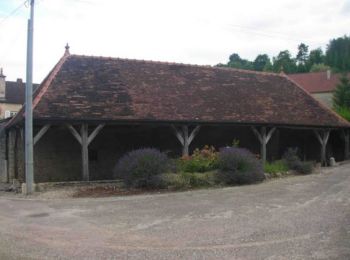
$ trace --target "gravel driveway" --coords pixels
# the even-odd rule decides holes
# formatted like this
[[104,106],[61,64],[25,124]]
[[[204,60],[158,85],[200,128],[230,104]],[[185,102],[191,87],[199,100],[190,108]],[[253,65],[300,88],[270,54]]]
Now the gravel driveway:
[[54,199],[46,200],[0,196],[0,259],[350,259],[350,164],[324,170],[320,174],[280,179],[257,185],[156,195],[145,195],[92,199]]

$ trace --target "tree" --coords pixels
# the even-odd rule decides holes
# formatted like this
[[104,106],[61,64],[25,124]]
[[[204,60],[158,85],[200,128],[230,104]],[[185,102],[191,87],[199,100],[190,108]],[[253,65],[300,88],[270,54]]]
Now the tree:
[[268,55],[266,54],[259,54],[256,58],[253,63],[253,67],[255,71],[263,71],[270,70],[271,68],[271,61]]
[[320,64],[313,64],[309,70],[309,72],[323,72],[329,70],[330,70],[332,69],[328,66],[322,63],[318,63]]
[[350,109],[350,81],[346,75],[347,74],[343,74],[340,79],[340,81],[337,85],[337,86],[333,95],[333,107],[337,110],[343,108]]
[[284,50],[279,53],[278,56],[273,58],[273,71],[276,72],[280,72],[282,71],[286,73],[293,73],[297,72],[297,67],[295,59],[292,58],[290,53],[288,50]]
[[229,58],[229,62],[227,64],[228,67],[231,67],[241,69],[253,70],[253,66],[252,62],[245,59],[242,59],[237,53],[233,53]]
[[306,44],[302,43],[298,45],[298,52],[296,56],[297,65],[298,69],[298,72],[307,72],[308,70],[306,66],[306,65],[308,58],[308,48],[309,48]]
[[298,52],[296,58],[297,62],[301,64],[305,64],[308,58],[308,48],[309,48],[306,44],[302,43],[298,45]]
[[326,55],[326,64],[338,70],[343,72],[346,71],[350,71],[350,37],[346,36],[335,39],[332,39],[327,46]]
[[307,63],[310,68],[315,64],[320,64],[324,63],[325,59],[325,56],[321,48],[318,48],[310,51]]

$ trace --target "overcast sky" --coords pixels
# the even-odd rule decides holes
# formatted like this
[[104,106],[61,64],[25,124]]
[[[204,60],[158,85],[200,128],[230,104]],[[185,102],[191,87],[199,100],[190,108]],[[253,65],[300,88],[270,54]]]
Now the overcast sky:
[[[294,55],[299,42],[305,42],[311,49],[321,47],[325,50],[329,39],[339,37],[350,33],[350,0],[246,0],[242,1],[230,0],[123,0],[36,0],[34,43],[34,81],[39,83],[48,73],[63,54],[67,41],[71,47],[71,53],[78,54],[154,60],[213,65],[227,62],[229,55],[235,52],[248,59],[254,59],[257,54],[266,53],[274,57],[279,51],[289,49]],[[25,0],[0,0],[0,67],[3,67],[9,81],[19,77],[25,78],[26,39],[26,30],[29,8],[24,5],[9,17],[13,11],[22,4]]]

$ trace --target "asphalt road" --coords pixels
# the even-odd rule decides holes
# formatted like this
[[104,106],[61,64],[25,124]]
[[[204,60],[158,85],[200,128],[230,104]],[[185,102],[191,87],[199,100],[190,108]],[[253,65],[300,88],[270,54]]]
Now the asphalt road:
[[348,164],[315,175],[286,178],[250,186],[154,195],[148,195],[94,199],[71,199],[51,200],[23,199],[0,196],[0,259],[350,259],[350,165]]

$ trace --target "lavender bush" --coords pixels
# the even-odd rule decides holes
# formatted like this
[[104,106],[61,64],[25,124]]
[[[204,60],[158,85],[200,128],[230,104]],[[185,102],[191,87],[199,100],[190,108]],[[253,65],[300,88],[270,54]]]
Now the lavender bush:
[[218,157],[219,177],[221,182],[231,185],[234,184],[250,184],[263,181],[265,177],[263,171],[263,166],[260,160],[257,159],[251,152],[246,149],[234,147],[221,148]]
[[170,169],[171,163],[167,155],[163,153],[156,149],[150,148],[144,148],[142,149],[135,150],[128,153],[119,159],[115,168],[114,173],[115,177],[123,180],[126,186],[130,187],[149,188],[160,188],[163,184],[161,175]]

